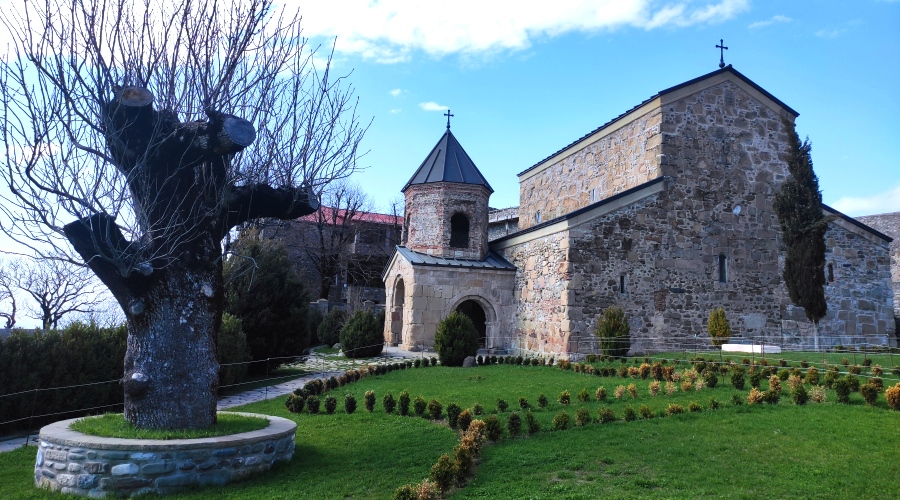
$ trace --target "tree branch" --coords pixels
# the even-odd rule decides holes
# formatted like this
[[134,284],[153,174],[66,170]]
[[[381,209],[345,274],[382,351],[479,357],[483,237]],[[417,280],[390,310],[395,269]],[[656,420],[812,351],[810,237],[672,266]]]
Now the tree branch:
[[284,187],[278,188],[273,188],[265,184],[255,184],[247,186],[236,186],[231,189],[225,202],[225,211],[218,224],[219,239],[223,238],[230,229],[243,223],[260,218],[272,218],[284,220],[293,219],[315,212],[319,207],[318,200],[310,187],[304,186],[297,188]]

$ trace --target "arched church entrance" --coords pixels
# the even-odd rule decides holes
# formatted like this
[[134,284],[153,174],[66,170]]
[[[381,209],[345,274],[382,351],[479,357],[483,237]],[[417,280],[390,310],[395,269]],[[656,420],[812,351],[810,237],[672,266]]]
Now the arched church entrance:
[[403,312],[405,300],[405,286],[402,278],[398,278],[393,291],[393,298],[391,310],[391,338],[390,340],[393,345],[398,345],[401,341],[403,325]]
[[479,303],[473,300],[464,300],[455,310],[467,316],[473,323],[478,334],[479,342],[479,347],[483,348],[487,346],[487,324],[485,311]]

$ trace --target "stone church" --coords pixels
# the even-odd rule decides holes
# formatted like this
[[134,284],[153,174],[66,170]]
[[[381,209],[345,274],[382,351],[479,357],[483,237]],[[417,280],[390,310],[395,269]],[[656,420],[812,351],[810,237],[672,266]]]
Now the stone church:
[[385,339],[408,349],[431,349],[438,322],[455,309],[466,313],[477,325],[484,348],[517,352],[565,355],[590,352],[596,347],[592,334],[599,314],[610,305],[621,305],[630,321],[633,352],[709,345],[706,324],[711,309],[724,306],[735,337],[793,347],[897,343],[889,236],[827,207],[831,220],[827,235],[826,269],[828,312],[816,329],[790,301],[782,277],[784,246],[772,203],[786,175],[787,135],[782,117],[794,120],[798,113],[729,65],[713,72],[662,91],[521,172],[518,221],[513,214],[499,219],[488,214],[491,186],[448,128],[404,188],[405,218],[402,239],[384,271],[387,313]]

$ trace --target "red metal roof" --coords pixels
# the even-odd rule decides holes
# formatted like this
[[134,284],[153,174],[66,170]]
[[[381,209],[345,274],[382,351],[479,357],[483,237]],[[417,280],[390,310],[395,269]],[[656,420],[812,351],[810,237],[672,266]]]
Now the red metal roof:
[[[351,215],[351,222],[367,222],[371,223],[391,225],[396,224],[401,226],[404,222],[403,216],[395,216],[390,214],[386,214],[358,211]],[[332,207],[322,206],[317,212],[295,219],[298,220],[312,222],[319,222],[320,215],[328,223],[333,221],[337,224],[343,224],[344,220],[347,216],[347,209],[336,209]]]

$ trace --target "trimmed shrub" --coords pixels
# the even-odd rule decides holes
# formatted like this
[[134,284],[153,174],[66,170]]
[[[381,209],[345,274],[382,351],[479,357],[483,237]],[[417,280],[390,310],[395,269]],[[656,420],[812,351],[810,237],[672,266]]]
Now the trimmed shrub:
[[630,328],[627,322],[623,309],[617,306],[611,306],[604,311],[602,315],[598,317],[596,328],[594,332],[599,341],[600,347],[603,353],[608,356],[624,358],[630,349]]
[[365,392],[364,397],[364,406],[366,410],[370,413],[374,411],[375,401],[375,396],[374,391],[370,390]]
[[319,342],[329,347],[340,342],[340,334],[341,330],[348,319],[348,315],[346,311],[342,309],[332,309],[319,324],[316,332]]
[[564,390],[559,394],[558,398],[558,402],[563,405],[569,405],[571,401],[571,397],[569,392],[568,390]]
[[427,407],[428,414],[431,420],[437,420],[441,419],[443,409],[443,405],[436,399],[433,399],[428,402]]
[[740,406],[743,404],[743,400],[739,394],[732,394],[731,401],[732,406]]
[[349,318],[340,331],[340,341],[344,355],[350,358],[360,358],[376,356],[382,353],[383,347],[383,330],[374,314],[368,311],[361,310],[356,312]]
[[515,437],[519,435],[521,431],[522,421],[521,417],[518,412],[512,412],[509,416],[507,420],[507,431],[510,437]]
[[447,408],[448,424],[452,429],[456,429],[458,425],[458,418],[462,410],[458,404],[453,402],[448,404]]
[[889,406],[896,411],[900,411],[900,382],[894,386],[889,388],[885,392],[885,396]]
[[427,408],[428,404],[424,398],[418,395],[413,402],[413,406],[414,414],[418,417],[423,417]]
[[849,397],[851,390],[851,386],[847,378],[846,378],[841,378],[834,381],[833,386],[837,397],[837,401],[840,403],[849,404]]
[[344,407],[347,414],[353,414],[355,411],[357,406],[357,402],[354,395],[349,393],[345,395]]
[[638,410],[640,414],[642,419],[651,419],[655,416],[653,411],[649,406],[645,405],[641,405]]
[[399,414],[403,416],[409,415],[410,400],[410,396],[408,391],[404,390],[399,394]]
[[823,382],[826,388],[833,388],[835,383],[839,377],[839,372],[835,371],[829,369],[824,376]]
[[627,386],[627,390],[629,394],[633,399],[637,399],[637,390],[635,384],[630,384]]
[[727,343],[731,336],[731,330],[729,322],[726,317],[724,309],[720,307],[712,310],[709,317],[708,326],[708,331],[713,346],[720,346],[723,344]]
[[[458,415],[456,421],[458,428],[464,432],[467,431],[473,419],[472,413],[467,409],[463,409]],[[449,407],[448,410],[449,413]]]
[[523,397],[520,397],[518,401],[521,409],[526,410],[530,408],[531,406],[527,399]]
[[575,420],[576,426],[583,426],[591,422],[590,413],[588,409],[582,407],[577,410],[575,416]]
[[471,320],[464,314],[454,311],[439,323],[435,336],[434,347],[443,366],[461,366],[466,357],[475,355],[479,347],[478,334]]
[[807,384],[814,385],[819,385],[819,372],[815,367],[807,369],[805,380]]
[[530,411],[526,411],[525,416],[526,426],[528,434],[534,434],[540,431],[540,424]]
[[590,400],[590,396],[586,389],[587,388],[583,388],[577,395],[578,400],[582,402],[586,402]]
[[595,399],[598,401],[605,401],[607,398],[607,391],[605,387],[601,386],[596,390],[595,395]]
[[306,401],[304,397],[293,394],[290,394],[285,402],[285,405],[289,412],[294,413],[302,413],[305,406]]
[[614,411],[607,407],[603,407],[598,410],[598,421],[602,424],[610,423],[615,421],[616,417]]
[[759,404],[763,402],[765,398],[765,394],[763,392],[759,391],[757,387],[753,387],[748,395],[747,400],[748,405],[752,405]]
[[385,413],[389,414],[393,413],[397,403],[391,392],[387,392],[384,396],[382,402]]
[[699,402],[695,401],[691,401],[688,405],[688,411],[691,412],[701,412],[703,408],[701,404]]
[[809,398],[808,392],[803,384],[799,384],[794,387],[791,391],[791,397],[793,402],[798,405],[802,405],[806,404]]
[[337,401],[335,397],[331,395],[327,395],[325,399],[325,409],[327,414],[334,414],[337,405]]
[[543,394],[540,394],[538,398],[538,404],[540,408],[546,408],[548,405],[548,401],[547,397]]
[[665,416],[672,416],[684,413],[684,409],[681,405],[672,403],[668,405],[665,411]]
[[479,403],[477,402],[473,404],[472,411],[475,416],[479,416],[483,415],[484,411],[483,406]]
[[623,411],[623,419],[626,421],[633,421],[637,419],[637,414],[633,407],[629,403]]
[[486,436],[490,441],[495,442],[499,440],[502,436],[503,432],[503,427],[499,419],[496,415],[489,415],[484,419]]
[[867,383],[860,386],[859,391],[868,405],[874,405],[877,399],[879,391],[877,386],[871,383]]
[[660,391],[661,385],[660,381],[656,380],[653,381],[648,384],[648,390],[651,396],[656,396],[658,395]]
[[306,404],[308,413],[311,414],[318,414],[320,409],[320,404],[321,402],[318,396],[312,395],[307,398]]
[[745,384],[745,378],[744,376],[745,372],[744,368],[739,365],[733,365],[731,372],[730,381],[733,387],[738,390],[744,390]]
[[812,386],[809,392],[810,399],[814,402],[818,403],[822,403],[826,401],[826,397],[825,388],[821,386]]
[[497,406],[498,412],[502,413],[506,411],[508,408],[508,402],[507,402],[503,399],[498,399],[497,402]]
[[217,342],[217,358],[220,364],[219,377],[219,389],[238,383],[244,379],[248,370],[248,364],[243,363],[251,359],[250,351],[246,335],[243,330],[241,320],[230,314],[224,312]]
[[714,367],[710,367],[702,371],[702,379],[706,387],[712,389],[716,387],[718,383],[718,377],[715,372]]
[[571,417],[565,410],[561,410],[553,419],[553,423],[554,429],[559,430],[565,430],[569,428],[571,424]]
[[429,475],[430,479],[434,482],[440,491],[445,492],[452,486],[456,476],[455,471],[455,466],[453,461],[448,454],[443,454],[432,467]]
[[711,398],[710,399],[707,408],[710,410],[717,410],[721,408],[721,403],[716,400],[717,399]]

